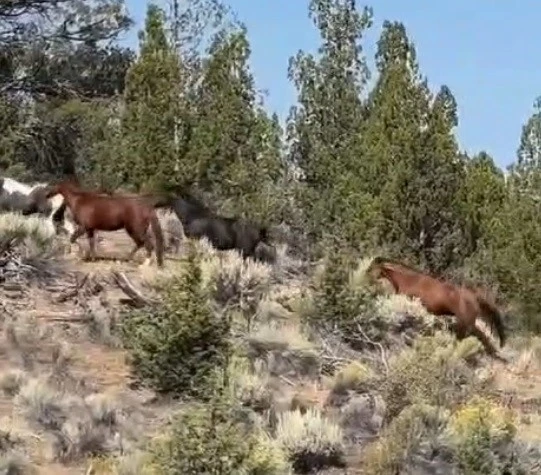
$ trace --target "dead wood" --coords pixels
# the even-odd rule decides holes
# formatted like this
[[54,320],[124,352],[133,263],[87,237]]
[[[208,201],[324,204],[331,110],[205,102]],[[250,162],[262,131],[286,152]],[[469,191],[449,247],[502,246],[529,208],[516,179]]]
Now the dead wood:
[[140,308],[146,306],[150,306],[155,305],[158,303],[154,300],[144,296],[139,290],[137,290],[124,273],[116,271],[112,271],[112,275],[115,282],[118,286],[129,298],[133,306]]

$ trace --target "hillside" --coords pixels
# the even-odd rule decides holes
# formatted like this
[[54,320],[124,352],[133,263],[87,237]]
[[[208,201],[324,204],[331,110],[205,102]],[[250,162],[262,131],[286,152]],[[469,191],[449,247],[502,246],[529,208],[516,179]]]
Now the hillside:
[[[541,340],[526,340],[511,336],[505,355],[510,361],[508,365],[485,358],[471,338],[456,346],[449,335],[433,328],[438,323],[415,302],[394,295],[378,299],[378,318],[394,322],[408,321],[409,328],[393,332],[391,345],[383,340],[355,351],[332,336],[315,333],[302,324],[310,302],[306,292],[308,279],[301,271],[303,266],[282,251],[276,269],[254,263],[245,265],[233,254],[219,259],[207,245],[199,244],[207,258],[202,269],[205,280],[218,273],[229,286],[229,300],[239,304],[237,341],[248,345],[251,370],[241,364],[233,371],[237,401],[252,409],[263,429],[273,434],[271,456],[266,454],[267,471],[245,473],[285,473],[289,468],[277,462],[279,456],[302,465],[319,467],[320,473],[394,473],[392,467],[402,467],[401,473],[455,473],[457,448],[450,460],[439,453],[428,454],[426,444],[449,448],[429,415],[429,406],[449,411],[447,427],[462,427],[461,438],[469,430],[464,426],[481,406],[489,412],[474,424],[491,424],[488,440],[504,451],[518,452],[530,473],[541,473],[539,463],[529,451],[541,447]],[[79,473],[158,473],[149,468],[143,451],[154,435],[161,434],[183,405],[136,384],[116,330],[120,313],[136,304],[119,288],[116,276],[123,275],[148,300],[157,298],[156,284],[179,272],[179,256],[168,256],[164,270],[113,260],[125,254],[131,243],[122,233],[101,233],[99,254],[110,259],[83,263],[77,255],[64,253],[60,239],[49,236],[39,219],[26,220],[3,214],[1,224],[7,236],[26,235],[24,241],[1,256],[2,325],[0,359],[0,473],[74,474]],[[350,278],[352,285],[361,285],[364,260]],[[497,432],[508,430],[510,435],[503,450]],[[484,403],[471,399],[477,393],[489,398]],[[455,422],[462,410],[466,422]],[[394,410],[401,414],[387,422]]]

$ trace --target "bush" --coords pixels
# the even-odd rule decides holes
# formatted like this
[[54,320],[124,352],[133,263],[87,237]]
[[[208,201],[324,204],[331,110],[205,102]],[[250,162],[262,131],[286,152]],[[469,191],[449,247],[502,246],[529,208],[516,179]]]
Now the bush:
[[278,415],[278,422],[276,430],[276,439],[287,452],[295,470],[301,472],[309,472],[327,466],[342,466],[344,452],[343,433],[340,426],[325,418],[318,409],[309,408],[304,412],[297,410],[284,412]]
[[513,413],[509,410],[498,405],[486,399],[474,397],[470,402],[458,410],[450,419],[448,431],[455,450],[456,457],[459,467],[466,473],[474,475],[488,475],[504,473],[518,473],[509,471],[515,461],[512,444],[516,431]]
[[[411,469],[416,462],[416,456],[421,455],[422,446],[427,444],[436,445],[444,431],[448,415],[440,408],[423,404],[407,407],[385,430],[379,440],[369,446],[364,455],[364,470],[371,475],[385,475],[397,473],[420,473]],[[437,462],[442,465],[446,462],[444,458]],[[446,473],[439,471],[435,471],[431,473]],[[440,455],[444,454],[440,450]]]
[[365,285],[360,285],[360,280],[363,276],[362,261],[355,266],[356,261],[352,255],[345,251],[339,250],[331,250],[328,256],[324,267],[320,274],[316,274],[313,285],[313,311],[306,315],[309,324],[327,331],[338,331],[346,341],[353,344],[357,342],[358,325],[364,315],[375,315],[374,300],[375,294],[371,288]]
[[332,382],[332,389],[334,393],[342,393],[351,390],[356,390],[361,388],[363,384],[367,382],[372,376],[371,369],[357,361],[352,361],[339,369],[334,376]]
[[36,247],[39,250],[46,250],[51,244],[55,235],[54,227],[42,217],[32,216],[23,216],[17,213],[4,213],[0,215],[0,228],[2,235],[2,242],[8,242],[14,240],[18,242],[25,241],[28,245]]
[[152,311],[147,310],[137,311],[123,319],[121,327],[122,339],[131,356],[132,367],[136,375],[159,392],[175,395],[187,395],[204,397],[208,395],[208,385],[216,375],[216,368],[225,368],[231,351],[230,338],[230,325],[227,319],[218,317],[212,312],[206,288],[202,285],[200,259],[193,246],[186,258],[180,274],[172,277],[163,290],[163,303]]
[[188,406],[178,415],[173,423],[171,433],[162,439],[153,441],[150,448],[154,465],[159,473],[170,475],[194,475],[216,473],[230,473],[250,475],[286,475],[289,471],[289,465],[281,448],[260,429],[251,427],[240,421],[235,406],[225,399],[213,399],[209,404],[195,403]]
[[438,332],[434,337],[419,337],[414,343],[413,347],[401,352],[389,361],[389,373],[383,381],[383,395],[388,407],[388,418],[393,418],[401,412],[406,406],[419,403],[423,403],[436,406],[448,406],[455,403],[459,403],[471,395],[474,387],[475,378],[474,369],[467,364],[472,355],[481,351],[481,346],[472,336],[456,344],[453,336]]

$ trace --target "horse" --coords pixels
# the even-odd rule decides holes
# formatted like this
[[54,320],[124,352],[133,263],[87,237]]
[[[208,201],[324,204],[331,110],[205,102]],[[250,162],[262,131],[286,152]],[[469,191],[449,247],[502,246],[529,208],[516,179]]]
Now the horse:
[[[185,236],[192,239],[198,239],[206,237],[214,248],[218,250],[226,250],[235,249],[239,251],[244,260],[250,257],[257,261],[270,261],[275,258],[274,248],[270,242],[267,228],[241,218],[220,216],[214,213],[187,191],[177,191],[177,196],[164,201],[158,201],[154,207],[162,207],[166,206],[172,209],[182,224]],[[274,252],[264,251],[261,248],[264,244]]]
[[425,274],[402,263],[379,256],[373,259],[366,272],[371,279],[377,280],[382,278],[388,281],[396,293],[418,298],[429,313],[438,316],[454,316],[456,320],[455,329],[457,340],[461,340],[468,336],[473,335],[477,337],[491,356],[497,356],[497,350],[484,333],[475,324],[478,317],[487,322],[493,331],[495,329],[500,341],[500,347],[504,347],[506,340],[505,331],[501,315],[497,307],[484,296],[478,289],[474,289],[464,286],[458,286]]
[[0,209],[3,211],[11,211],[20,212],[26,216],[33,214],[39,214],[49,218],[52,225],[57,233],[64,232],[68,233],[73,232],[74,228],[70,221],[65,219],[63,203],[63,198],[59,195],[54,196],[49,199],[44,199],[48,185],[47,183],[37,183],[31,186],[19,182],[9,177],[0,178],[2,190],[0,194]]
[[135,246],[128,256],[128,260],[132,259],[137,251],[144,246],[148,256],[143,265],[149,264],[154,247],[147,229],[151,226],[156,242],[155,250],[158,266],[163,268],[164,240],[162,230],[153,203],[148,202],[142,197],[136,200],[134,196],[111,195],[82,190],[74,180],[67,179],[60,182],[50,187],[45,195],[47,199],[57,194],[63,195],[67,208],[72,212],[76,227],[70,238],[71,245],[86,232],[89,243],[89,260],[95,260],[95,230],[112,231],[124,229],[134,242]]

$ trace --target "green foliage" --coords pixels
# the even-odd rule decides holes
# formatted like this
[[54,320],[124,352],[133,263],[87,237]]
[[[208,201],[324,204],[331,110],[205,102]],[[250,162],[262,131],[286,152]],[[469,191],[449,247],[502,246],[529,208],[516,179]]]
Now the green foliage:
[[512,412],[487,400],[475,398],[456,412],[451,418],[449,425],[449,434],[459,466],[463,472],[473,475],[509,473],[519,474],[527,472],[520,470],[520,461],[516,460],[512,445],[516,430],[515,422]]
[[300,170],[300,178],[296,194],[304,214],[303,224],[313,239],[320,239],[325,230],[345,238],[351,243],[358,243],[370,228],[372,199],[367,189],[363,156],[359,156],[360,128],[366,113],[360,96],[368,79],[367,68],[360,41],[367,28],[371,25],[372,14],[370,8],[358,13],[351,2],[342,0],[312,0],[309,5],[310,16],[319,32],[322,40],[318,58],[300,51],[290,60],[289,75],[298,92],[298,105],[292,109],[288,123],[288,139],[290,143],[289,161]]
[[448,88],[443,86],[433,99],[425,80],[420,74],[414,46],[407,36],[404,26],[400,23],[385,22],[376,55],[379,77],[369,100],[369,114],[365,127],[364,152],[371,166],[370,181],[373,193],[378,195],[379,211],[376,233],[378,244],[391,247],[395,255],[413,258],[431,271],[441,271],[460,262],[460,256],[455,249],[461,249],[463,240],[458,194],[463,177],[463,166],[458,156],[458,149],[452,130],[456,124],[456,103]]
[[184,263],[182,272],[171,279],[163,290],[163,303],[153,310],[137,311],[123,319],[121,328],[124,344],[131,354],[133,370],[137,376],[160,392],[176,395],[185,395],[206,398],[212,396],[213,386],[220,371],[225,371],[231,351],[229,329],[229,320],[215,316],[211,309],[207,291],[202,285],[200,263],[200,258],[192,247]]
[[140,35],[140,56],[127,73],[124,98],[125,106],[121,123],[121,139],[123,146],[122,160],[115,161],[111,171],[118,183],[129,184],[138,189],[160,185],[175,183],[180,175],[178,164],[178,151],[183,145],[184,138],[179,122],[183,110],[180,98],[182,82],[179,59],[167,40],[165,33],[165,13],[156,4],[149,4],[144,31]]
[[175,475],[217,474],[262,475],[284,475],[290,471],[284,453],[261,429],[253,428],[240,420],[239,409],[226,400],[220,398],[213,400],[207,404],[192,404],[183,409],[173,422],[171,433],[162,440],[156,442],[151,449],[155,466],[159,473]]
[[475,386],[475,376],[472,368],[467,363],[467,359],[479,351],[480,345],[470,346],[470,339],[464,340],[457,345],[453,345],[451,336],[440,333],[433,337],[420,337],[414,342],[413,347],[405,350],[393,358],[389,364],[389,372],[382,383],[384,397],[388,408],[387,417],[394,418],[406,407],[413,404],[426,404],[445,407],[456,403],[470,395]]
[[[415,471],[406,471],[413,458],[414,454],[418,453],[423,444],[431,444],[436,445],[438,438],[443,432],[447,419],[446,411],[438,407],[425,404],[416,404],[408,407],[395,419],[389,425],[378,440],[369,446],[364,455],[364,462],[363,466],[367,473],[378,475],[387,475],[393,473],[415,473]],[[434,453],[429,456],[434,460]]]
[[197,113],[192,122],[190,146],[181,161],[183,175],[188,182],[196,182],[220,201],[227,200],[224,206],[226,212],[234,212],[250,216],[254,219],[277,220],[281,210],[280,191],[278,187],[284,172],[281,154],[281,130],[276,117],[270,118],[261,106],[256,105],[256,93],[253,78],[248,66],[250,51],[246,30],[242,28],[232,32],[221,31],[214,38],[209,50],[209,56],[203,65],[201,85],[196,90],[194,100],[197,105]]
[[507,195],[503,173],[496,166],[492,158],[486,152],[482,152],[470,159],[466,158],[466,171],[460,196],[462,211],[465,221],[465,228],[467,243],[467,252],[472,255],[490,236],[490,227],[505,203]]
[[360,323],[362,316],[375,313],[374,300],[374,294],[372,289],[364,286],[357,286],[352,280],[352,275],[357,263],[353,253],[345,249],[334,247],[328,253],[323,272],[315,278],[313,293],[313,309],[305,315],[306,319],[312,325],[328,331],[338,330],[345,340],[354,343],[358,331],[357,327]]

